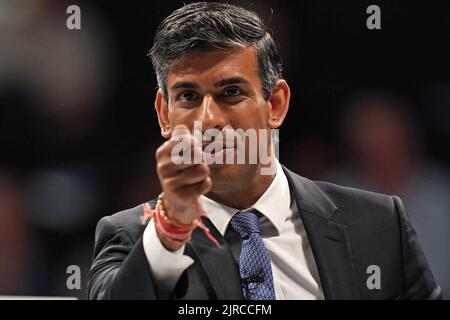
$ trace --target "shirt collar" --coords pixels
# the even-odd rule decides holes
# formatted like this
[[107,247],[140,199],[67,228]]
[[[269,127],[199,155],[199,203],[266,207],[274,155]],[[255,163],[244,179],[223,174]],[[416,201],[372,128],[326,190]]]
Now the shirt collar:
[[[279,234],[287,218],[291,215],[290,206],[291,199],[288,181],[279,162],[275,159],[277,168],[276,175],[266,191],[263,194],[249,209],[254,208],[264,215],[275,227]],[[219,231],[224,236],[228,226],[233,215],[239,211],[246,211],[236,209],[217,202],[204,196],[201,196],[202,203],[208,217]]]

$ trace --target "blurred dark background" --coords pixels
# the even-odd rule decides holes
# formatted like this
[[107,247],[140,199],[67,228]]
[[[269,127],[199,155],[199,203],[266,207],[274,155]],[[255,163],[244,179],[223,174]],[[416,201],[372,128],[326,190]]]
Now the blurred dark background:
[[[159,22],[184,1],[148,1],[134,2],[92,1],[0,0],[0,295],[22,295],[86,297],[86,278],[91,258],[96,223],[101,217],[139,204],[156,196],[161,191],[155,172],[154,152],[162,142],[153,107],[156,80],[147,53]],[[446,296],[450,299],[450,151],[450,4],[445,2],[371,1],[312,1],[228,1],[254,10],[267,22],[279,44],[284,63],[284,76],[291,86],[292,96],[288,117],[280,132],[280,161],[303,176],[402,196],[436,277]],[[381,9],[381,30],[366,29],[366,7],[376,3]],[[68,265],[77,265],[81,267],[82,285],[80,290],[69,290],[66,285]],[[76,3],[81,9],[81,30],[68,30],[66,7]]]

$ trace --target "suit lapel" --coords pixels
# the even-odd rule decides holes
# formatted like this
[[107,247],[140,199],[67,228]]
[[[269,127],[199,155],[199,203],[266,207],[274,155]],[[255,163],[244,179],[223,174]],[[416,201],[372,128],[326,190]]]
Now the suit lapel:
[[317,185],[311,181],[295,174],[283,167],[294,195],[312,250],[319,273],[325,299],[359,299],[359,294],[355,274],[354,262],[352,257],[350,244],[348,240],[348,226],[336,223],[332,220],[339,214],[338,209]]
[[235,263],[228,245],[223,237],[208,218],[202,217],[203,222],[210,230],[213,236],[219,241],[221,246],[217,247],[204,235],[203,231],[197,228],[193,231],[191,240],[189,244],[198,257],[207,276],[219,300],[238,300],[243,299],[242,293],[240,276],[238,267]]

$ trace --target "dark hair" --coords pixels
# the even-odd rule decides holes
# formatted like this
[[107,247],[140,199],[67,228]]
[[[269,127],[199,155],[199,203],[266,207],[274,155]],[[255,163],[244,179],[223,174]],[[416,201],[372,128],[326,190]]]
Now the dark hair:
[[266,100],[270,97],[272,88],[276,81],[281,79],[282,63],[274,40],[257,14],[244,8],[225,3],[195,2],[184,6],[176,10],[161,22],[154,39],[154,44],[149,54],[157,77],[158,84],[164,94],[166,100],[168,96],[166,78],[168,68],[190,50],[208,51],[216,49],[228,49],[233,47],[254,45],[258,56],[259,70],[263,93]]

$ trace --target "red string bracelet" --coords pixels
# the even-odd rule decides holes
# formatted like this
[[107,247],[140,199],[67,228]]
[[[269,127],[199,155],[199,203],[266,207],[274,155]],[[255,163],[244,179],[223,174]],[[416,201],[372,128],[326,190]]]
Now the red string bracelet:
[[211,233],[209,229],[203,223],[200,218],[195,219],[192,224],[188,225],[184,225],[176,222],[169,218],[164,210],[163,199],[162,200],[163,192],[158,197],[158,199],[154,209],[152,209],[148,203],[144,203],[144,213],[142,217],[142,223],[145,224],[150,218],[155,218],[155,222],[164,235],[173,241],[180,242],[184,244],[188,242],[191,238],[190,236],[193,229],[199,227],[204,233],[209,240],[219,247],[220,245],[218,241]]

